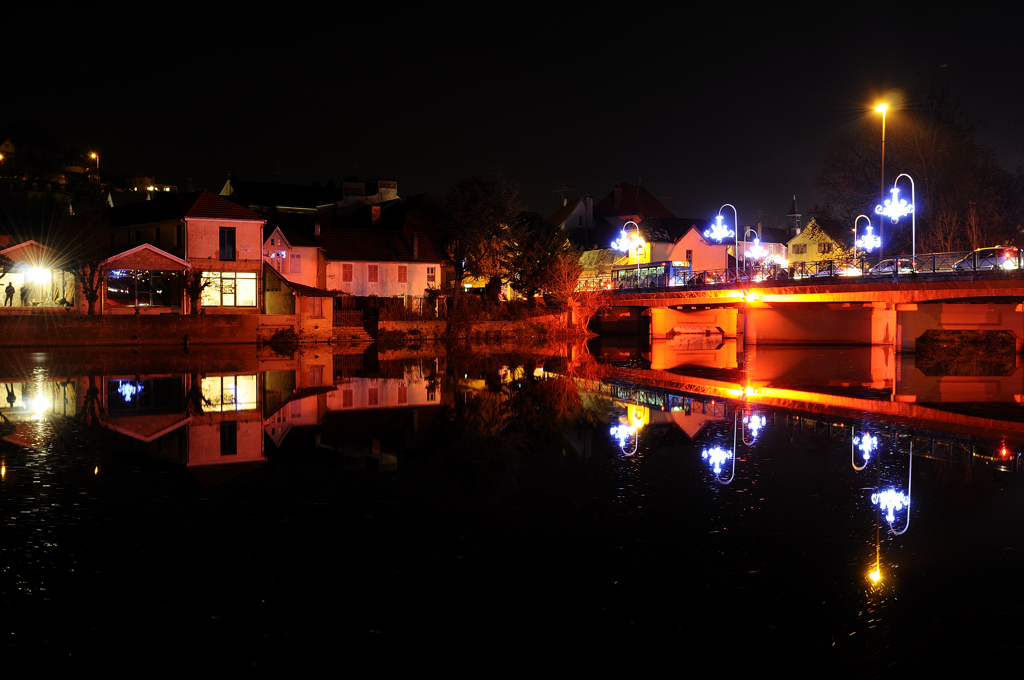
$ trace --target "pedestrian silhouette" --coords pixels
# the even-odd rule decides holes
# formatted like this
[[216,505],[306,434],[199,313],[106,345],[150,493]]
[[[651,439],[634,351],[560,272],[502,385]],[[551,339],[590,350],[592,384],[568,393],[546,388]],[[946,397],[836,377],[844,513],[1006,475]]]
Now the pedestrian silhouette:
[[5,289],[5,301],[4,306],[13,306],[13,300],[15,292],[14,286],[9,282]]

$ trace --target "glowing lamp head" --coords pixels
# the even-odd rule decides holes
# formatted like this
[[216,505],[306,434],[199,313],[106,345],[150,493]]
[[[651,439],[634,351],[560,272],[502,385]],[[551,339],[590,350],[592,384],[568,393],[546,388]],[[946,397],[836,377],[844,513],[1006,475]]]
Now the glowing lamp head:
[[898,198],[899,190],[895,185],[890,191],[892,195],[892,199],[885,200],[883,205],[876,206],[875,213],[889,217],[894,224],[898,222],[899,218],[910,214],[914,212],[914,205],[909,203],[904,199]]
[[720,242],[725,238],[734,236],[735,232],[722,223],[723,216],[720,214],[716,216],[716,223],[703,232],[704,236]]
[[888,106],[885,103],[881,103],[877,105],[876,106],[874,110],[877,112],[882,113],[884,114],[887,110]]
[[869,573],[869,577],[873,583],[877,583],[881,580],[881,576],[880,571],[876,568],[875,570]]

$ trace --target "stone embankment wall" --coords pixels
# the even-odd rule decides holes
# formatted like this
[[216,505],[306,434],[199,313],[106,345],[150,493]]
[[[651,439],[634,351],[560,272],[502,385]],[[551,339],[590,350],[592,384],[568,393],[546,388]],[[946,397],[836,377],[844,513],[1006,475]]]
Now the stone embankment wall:
[[[459,335],[468,338],[483,336],[520,336],[543,335],[554,332],[562,332],[566,326],[566,314],[551,314],[512,321],[472,321]],[[442,320],[404,320],[400,321],[380,320],[378,324],[378,331],[401,331],[425,339],[441,339],[446,332],[447,324]]]
[[90,346],[183,345],[187,334],[190,345],[256,343],[259,320],[258,315],[136,315],[126,316],[116,315],[98,316],[80,315],[59,310],[54,313],[23,315],[3,315],[0,319],[0,347],[19,347],[34,348],[64,346]]

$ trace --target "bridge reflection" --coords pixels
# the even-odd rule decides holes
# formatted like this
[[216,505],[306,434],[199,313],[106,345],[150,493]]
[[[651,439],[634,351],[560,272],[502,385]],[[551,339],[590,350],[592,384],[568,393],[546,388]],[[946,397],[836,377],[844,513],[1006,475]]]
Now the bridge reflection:
[[[602,374],[608,395],[625,403],[642,403],[651,409],[650,423],[671,425],[695,440],[711,422],[731,422],[734,412],[755,407],[768,413],[769,424],[777,417],[793,418],[799,428],[802,419],[824,424],[828,435],[853,440],[852,427],[867,422],[891,424],[917,436],[917,454],[967,461],[977,458],[1004,463],[1014,462],[1018,448],[1024,448],[1024,411],[1020,410],[1024,388],[1024,372],[1018,359],[1008,376],[929,376],[918,368],[914,356],[897,354],[887,347],[817,347],[812,349],[748,347],[746,352],[739,351],[736,342],[723,339],[717,346],[698,349],[655,340],[648,349],[639,344],[627,353],[622,342],[613,347],[614,364],[606,364]],[[591,347],[601,356],[603,345],[600,341]]]

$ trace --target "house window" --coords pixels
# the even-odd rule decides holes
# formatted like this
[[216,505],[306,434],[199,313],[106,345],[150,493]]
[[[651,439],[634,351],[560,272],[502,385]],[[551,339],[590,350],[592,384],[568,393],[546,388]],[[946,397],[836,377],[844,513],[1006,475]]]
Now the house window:
[[255,272],[204,272],[202,281],[205,286],[201,298],[203,306],[218,306],[255,307],[257,299],[257,278]]
[[301,254],[297,253],[292,253],[289,258],[290,264],[290,274],[301,274]]
[[408,283],[408,269],[407,265],[398,265],[398,283]]
[[807,248],[807,244],[793,244],[793,255],[802,255],[806,254]]
[[379,392],[377,387],[373,387],[368,389],[368,406],[377,406],[379,403]]
[[833,244],[829,242],[830,243],[818,243],[818,253],[822,254],[826,254],[832,252]]
[[203,400],[203,411],[208,412],[224,412],[256,409],[258,404],[258,383],[256,374],[220,376],[211,376],[202,378],[200,387]]
[[435,283],[436,279],[435,268],[433,267],[427,267],[426,269],[427,283]]
[[222,421],[219,426],[220,438],[220,456],[237,455],[237,422],[233,421]]
[[408,389],[407,385],[403,383],[398,385],[398,392],[397,399],[399,404],[406,404],[408,401],[408,394],[407,396]]
[[323,317],[323,298],[319,297],[301,297],[303,309],[308,317],[313,318]]
[[235,261],[235,228],[227,227],[221,227],[219,239],[219,259],[222,261]]
[[685,258],[686,262],[690,264],[690,266],[692,266],[693,256],[693,251],[691,250],[686,250],[685,253]]
[[342,392],[342,408],[353,408],[353,390],[347,389]]
[[377,264],[367,264],[367,283],[377,283],[379,280],[379,273]]
[[353,282],[353,265],[350,263],[342,264],[342,281],[348,283]]

